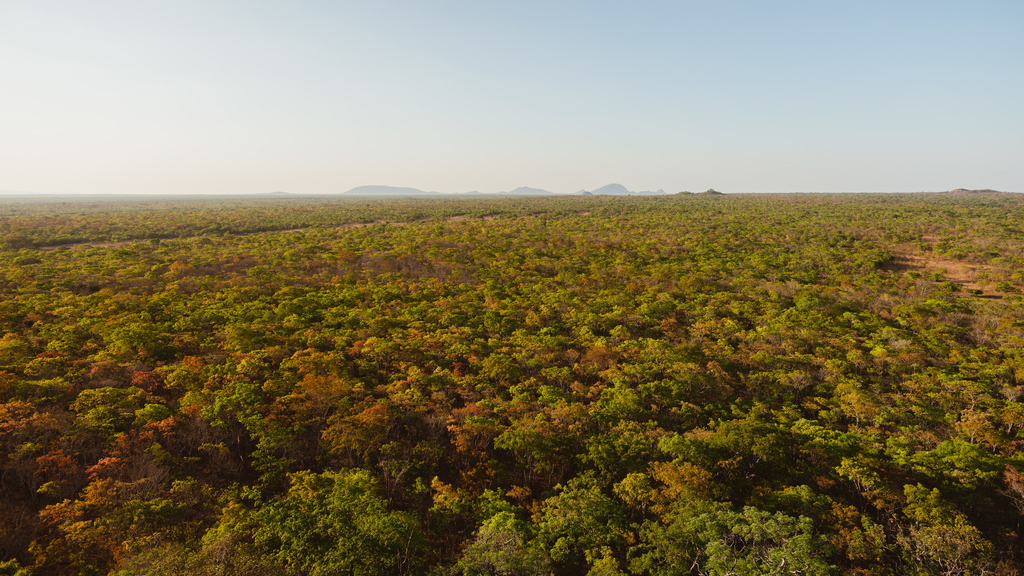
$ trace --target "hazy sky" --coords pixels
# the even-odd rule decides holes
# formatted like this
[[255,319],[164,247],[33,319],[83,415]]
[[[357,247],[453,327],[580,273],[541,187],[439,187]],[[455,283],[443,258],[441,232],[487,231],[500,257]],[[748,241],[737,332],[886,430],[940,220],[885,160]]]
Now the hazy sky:
[[728,192],[947,190],[962,187],[1024,191],[1024,1],[830,1],[442,1],[106,1],[0,0],[0,190],[71,193],[223,193],[260,192],[331,193],[370,183],[452,192],[508,190],[524,184],[564,193],[619,182],[634,190],[699,191],[711,187]]

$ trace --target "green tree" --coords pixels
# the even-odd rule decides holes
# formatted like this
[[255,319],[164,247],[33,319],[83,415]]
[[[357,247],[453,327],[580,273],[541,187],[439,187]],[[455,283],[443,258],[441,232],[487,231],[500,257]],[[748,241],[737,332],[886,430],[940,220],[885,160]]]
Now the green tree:
[[521,576],[550,574],[550,562],[543,548],[530,539],[532,530],[529,524],[518,519],[512,512],[504,511],[496,514],[483,523],[473,539],[464,551],[456,567],[466,576],[486,575],[495,576]]
[[836,569],[825,560],[832,551],[825,539],[813,532],[811,520],[804,517],[797,518],[778,512],[774,514],[748,506],[737,512],[728,504],[697,500],[691,502],[680,500],[665,524],[649,521],[641,528],[639,545],[633,548],[630,568],[633,573],[660,576],[695,574],[710,576],[781,574],[831,574]]
[[538,538],[549,551],[552,558],[567,567],[579,567],[584,565],[584,560],[594,560],[606,548],[621,548],[625,541],[627,524],[625,514],[621,506],[602,491],[592,473],[585,473],[567,482],[565,487],[558,486],[559,493],[545,501],[544,511],[538,524]]
[[368,471],[357,471],[316,474],[303,471],[292,475],[292,486],[284,498],[257,511],[254,516],[259,526],[254,535],[257,545],[284,565],[290,573],[317,575],[349,574],[355,576],[386,573],[403,574],[411,572],[421,557],[421,536],[416,518],[407,513],[388,510],[385,502],[376,495],[376,485]]
[[988,558],[992,546],[969,520],[944,499],[938,489],[929,490],[920,484],[904,486],[907,505],[903,512],[913,521],[898,539],[911,559],[927,573],[936,570],[944,576],[952,576],[962,574],[983,574],[990,568]]

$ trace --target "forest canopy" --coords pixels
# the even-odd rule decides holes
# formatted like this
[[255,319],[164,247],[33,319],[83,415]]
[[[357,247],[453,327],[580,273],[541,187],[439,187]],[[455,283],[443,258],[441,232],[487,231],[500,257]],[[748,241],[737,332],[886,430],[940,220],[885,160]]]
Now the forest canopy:
[[288,198],[48,202],[2,200],[0,228],[0,574],[277,574],[635,574],[1018,574],[1022,566],[1024,495],[1024,198],[1013,195],[687,195],[656,197],[567,197],[380,200]]

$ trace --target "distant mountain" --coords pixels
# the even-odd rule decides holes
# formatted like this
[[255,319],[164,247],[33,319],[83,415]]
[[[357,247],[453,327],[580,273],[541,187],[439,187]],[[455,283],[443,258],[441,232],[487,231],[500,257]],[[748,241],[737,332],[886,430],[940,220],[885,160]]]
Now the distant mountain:
[[612,183],[591,191],[591,194],[596,195],[629,195],[630,191],[623,185],[616,183]]
[[366,185],[357,187],[340,194],[352,196],[388,196],[392,197],[409,196],[431,196],[440,195],[440,192],[430,192],[408,187],[397,187],[377,185]]
[[533,196],[540,196],[555,195],[555,193],[547,190],[528,187],[523,186],[507,192],[501,192],[500,194]]
[[1004,193],[999,191],[988,189],[967,189],[960,188],[952,190],[948,194],[955,195],[961,195],[984,194],[1000,194]]
[[578,194],[605,195],[625,196],[628,195],[661,195],[668,194],[663,190],[659,189],[658,191],[631,191],[621,184],[613,183],[591,191],[589,193],[582,189]]

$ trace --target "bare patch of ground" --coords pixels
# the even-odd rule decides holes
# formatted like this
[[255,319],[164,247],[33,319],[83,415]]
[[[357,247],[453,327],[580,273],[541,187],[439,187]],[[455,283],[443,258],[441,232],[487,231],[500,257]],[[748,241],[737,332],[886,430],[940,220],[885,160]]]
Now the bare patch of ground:
[[[948,281],[957,284],[964,291],[973,290],[982,291],[977,296],[982,298],[999,299],[1007,294],[995,291],[990,284],[983,285],[978,282],[978,273],[993,269],[992,265],[967,263],[923,252],[915,245],[900,245],[892,247],[893,259],[881,268],[891,272],[918,272],[925,276],[936,273],[941,274],[941,281]],[[936,237],[923,235],[922,239],[927,242],[935,241]]]

